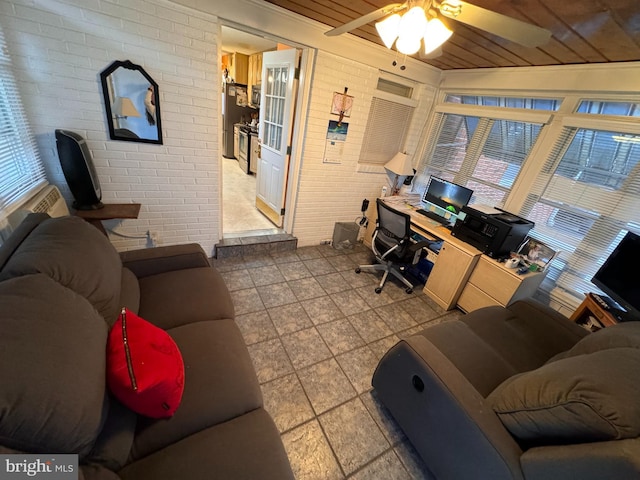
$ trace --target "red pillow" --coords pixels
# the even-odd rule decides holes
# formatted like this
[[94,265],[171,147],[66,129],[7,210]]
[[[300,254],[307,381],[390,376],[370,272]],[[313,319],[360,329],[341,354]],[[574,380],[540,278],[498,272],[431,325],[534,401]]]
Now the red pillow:
[[107,384],[114,396],[129,408],[139,414],[154,418],[164,418],[172,416],[180,404],[184,388],[184,363],[179,349],[167,332],[153,325],[127,309],[123,308],[119,317],[109,333],[107,348]]

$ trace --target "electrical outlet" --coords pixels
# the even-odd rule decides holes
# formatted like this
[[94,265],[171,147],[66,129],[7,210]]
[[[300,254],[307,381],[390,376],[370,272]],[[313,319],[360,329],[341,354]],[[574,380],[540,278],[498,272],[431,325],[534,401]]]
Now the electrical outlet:
[[148,245],[152,247],[156,247],[159,244],[160,240],[158,231],[153,230],[149,230],[147,233],[147,237]]

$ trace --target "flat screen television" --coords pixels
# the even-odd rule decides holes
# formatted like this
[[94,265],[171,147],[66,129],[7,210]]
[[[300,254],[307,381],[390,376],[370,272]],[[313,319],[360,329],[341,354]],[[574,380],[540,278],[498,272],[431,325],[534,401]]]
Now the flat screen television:
[[621,320],[640,320],[640,236],[629,231],[590,281],[622,307],[623,311],[615,311],[615,305],[612,305],[613,313]]
[[423,197],[423,202],[428,202],[436,205],[444,209],[453,214],[457,215],[463,207],[467,205],[473,194],[473,190],[437,177],[431,176]]

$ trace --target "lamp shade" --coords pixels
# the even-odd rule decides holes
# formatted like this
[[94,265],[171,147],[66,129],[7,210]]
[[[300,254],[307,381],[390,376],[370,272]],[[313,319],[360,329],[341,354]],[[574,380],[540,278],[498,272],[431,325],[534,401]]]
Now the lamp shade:
[[425,46],[424,53],[427,54],[433,51],[444,43],[453,33],[442,21],[437,18],[432,18],[428,23],[424,35],[424,44]]
[[399,152],[388,162],[384,165],[385,169],[394,174],[401,176],[413,175],[414,173],[412,164],[410,156],[405,153]]
[[376,29],[381,39],[387,48],[391,49],[395,41],[398,36],[399,28],[398,28],[402,17],[398,14],[394,14],[375,24]]
[[115,117],[140,117],[141,115],[135,107],[133,103],[130,98],[126,97],[116,97],[113,106],[113,113]]

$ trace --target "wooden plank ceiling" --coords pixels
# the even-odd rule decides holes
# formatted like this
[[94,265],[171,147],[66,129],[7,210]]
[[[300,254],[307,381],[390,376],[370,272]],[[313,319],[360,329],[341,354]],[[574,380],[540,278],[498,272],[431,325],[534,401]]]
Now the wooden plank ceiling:
[[[552,38],[547,44],[536,48],[524,47],[481,30],[453,21],[454,34],[442,47],[443,54],[437,58],[420,60],[443,70],[457,69],[577,64],[635,61],[640,60],[640,0],[471,0],[469,3],[546,28],[552,32]],[[328,25],[327,30],[338,26],[391,3],[389,0],[265,0],[271,3],[306,17]],[[373,22],[349,32],[368,41],[382,45]]]

